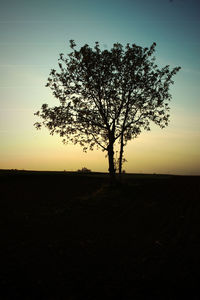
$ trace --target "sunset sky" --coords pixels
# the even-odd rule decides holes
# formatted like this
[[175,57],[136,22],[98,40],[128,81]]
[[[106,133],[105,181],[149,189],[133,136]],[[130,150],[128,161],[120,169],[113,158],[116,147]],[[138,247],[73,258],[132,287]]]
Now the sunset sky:
[[171,88],[172,99],[170,125],[162,130],[153,124],[151,132],[144,132],[136,139],[129,142],[125,149],[125,157],[128,161],[124,166],[126,172],[141,173],[162,173],[200,175],[200,48],[200,0],[194,0],[72,0],[17,0],[4,1],[0,0],[0,129],[0,169],[53,170],[65,170],[74,171],[83,167],[87,167],[93,171],[107,171],[108,163],[104,153],[100,150],[86,153],[78,146],[62,144],[62,139],[58,136],[50,136],[47,128],[37,132],[33,125],[38,119],[34,114],[44,102],[53,105],[58,105],[58,100],[54,99],[49,88],[45,87],[50,70],[57,67],[57,60],[60,52],[69,53],[69,40],[74,39],[79,47],[86,43],[93,47],[95,41],[99,41],[102,49],[110,49],[115,42],[119,42],[124,45],[129,42],[142,46],[149,47],[153,42],[157,43],[155,56],[159,65],[182,66],[181,70],[174,78],[175,83]]

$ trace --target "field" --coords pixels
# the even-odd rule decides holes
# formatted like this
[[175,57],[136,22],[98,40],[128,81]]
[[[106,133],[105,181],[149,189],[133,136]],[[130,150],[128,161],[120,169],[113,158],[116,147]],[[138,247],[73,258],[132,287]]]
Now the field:
[[46,299],[50,300],[65,299],[75,300],[118,299],[124,300],[131,299],[200,299],[200,289],[198,280],[200,269],[200,177],[161,175],[155,175],[125,174],[122,184],[112,188],[108,186],[108,175],[97,173],[85,174],[62,172],[38,172],[1,170],[0,175],[0,192],[1,196],[0,205],[1,238],[0,257],[0,299]]

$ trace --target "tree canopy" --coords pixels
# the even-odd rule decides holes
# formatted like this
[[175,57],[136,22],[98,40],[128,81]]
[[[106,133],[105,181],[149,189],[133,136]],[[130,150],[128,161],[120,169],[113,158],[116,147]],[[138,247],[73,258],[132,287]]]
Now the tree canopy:
[[49,129],[51,134],[58,133],[66,144],[69,141],[75,144],[79,143],[85,152],[88,149],[92,150],[95,146],[100,147],[103,151],[107,151],[109,163],[109,171],[112,178],[115,173],[114,158],[114,145],[117,140],[121,144],[120,153],[119,164],[122,164],[123,156],[123,149],[125,144],[140,133],[142,129],[149,130],[151,121],[162,128],[168,125],[169,119],[169,103],[171,96],[169,89],[170,85],[174,83],[172,77],[179,71],[180,67],[175,67],[171,71],[169,65],[159,68],[155,63],[155,59],[154,55],[156,43],[144,48],[133,44],[128,44],[124,47],[119,43],[115,43],[110,50],[102,50],[97,41],[93,49],[86,44],[77,51],[75,42],[71,39],[70,44],[72,52],[66,57],[61,53],[58,62],[59,70],[52,69],[49,76],[46,86],[50,87],[54,95],[59,101],[59,105],[51,108],[46,104],[43,104],[41,110],[35,114],[42,118],[42,122],[36,122],[35,125],[38,130],[43,125]]

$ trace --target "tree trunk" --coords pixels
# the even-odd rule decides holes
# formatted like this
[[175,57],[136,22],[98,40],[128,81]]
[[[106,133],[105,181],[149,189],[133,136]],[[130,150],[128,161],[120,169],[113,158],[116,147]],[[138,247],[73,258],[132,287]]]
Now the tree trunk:
[[119,177],[121,178],[122,169],[123,157],[124,146],[123,137],[123,132],[121,136],[120,149],[119,164]]
[[110,142],[107,149],[108,153],[108,157],[109,167],[108,171],[109,169],[110,181],[111,185],[113,185],[114,184],[116,180],[115,173],[114,158],[114,148],[113,150],[114,143],[112,142]]

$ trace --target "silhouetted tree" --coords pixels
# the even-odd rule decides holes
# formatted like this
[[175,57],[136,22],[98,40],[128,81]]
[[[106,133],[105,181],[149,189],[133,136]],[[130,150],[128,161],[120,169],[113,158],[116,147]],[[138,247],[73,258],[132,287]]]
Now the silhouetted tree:
[[43,104],[41,110],[35,114],[42,118],[42,122],[34,123],[37,129],[41,128],[42,124],[48,128],[51,134],[57,133],[64,138],[64,142],[70,141],[75,144],[79,143],[85,152],[88,148],[91,150],[96,146],[102,148],[103,151],[107,151],[109,164],[109,171],[111,179],[115,180],[114,149],[115,142],[118,140],[120,144],[119,167],[119,171],[121,174],[124,147],[128,141],[135,137],[141,132],[142,128],[148,130],[151,120],[162,128],[168,125],[169,113],[169,109],[168,102],[172,96],[169,93],[169,86],[173,83],[172,78],[180,68],[176,67],[170,71],[168,66],[159,69],[154,62],[156,58],[151,56],[154,53],[156,44],[154,43],[148,48],[143,48],[134,44],[132,45],[128,44],[124,47],[118,43],[114,44],[111,50],[101,50],[97,41],[93,49],[86,44],[77,51],[75,42],[71,39],[70,44],[72,51],[66,58],[61,53],[58,61],[59,71],[52,69],[46,86],[51,88],[55,97],[60,101],[60,105],[50,108],[47,104]]

